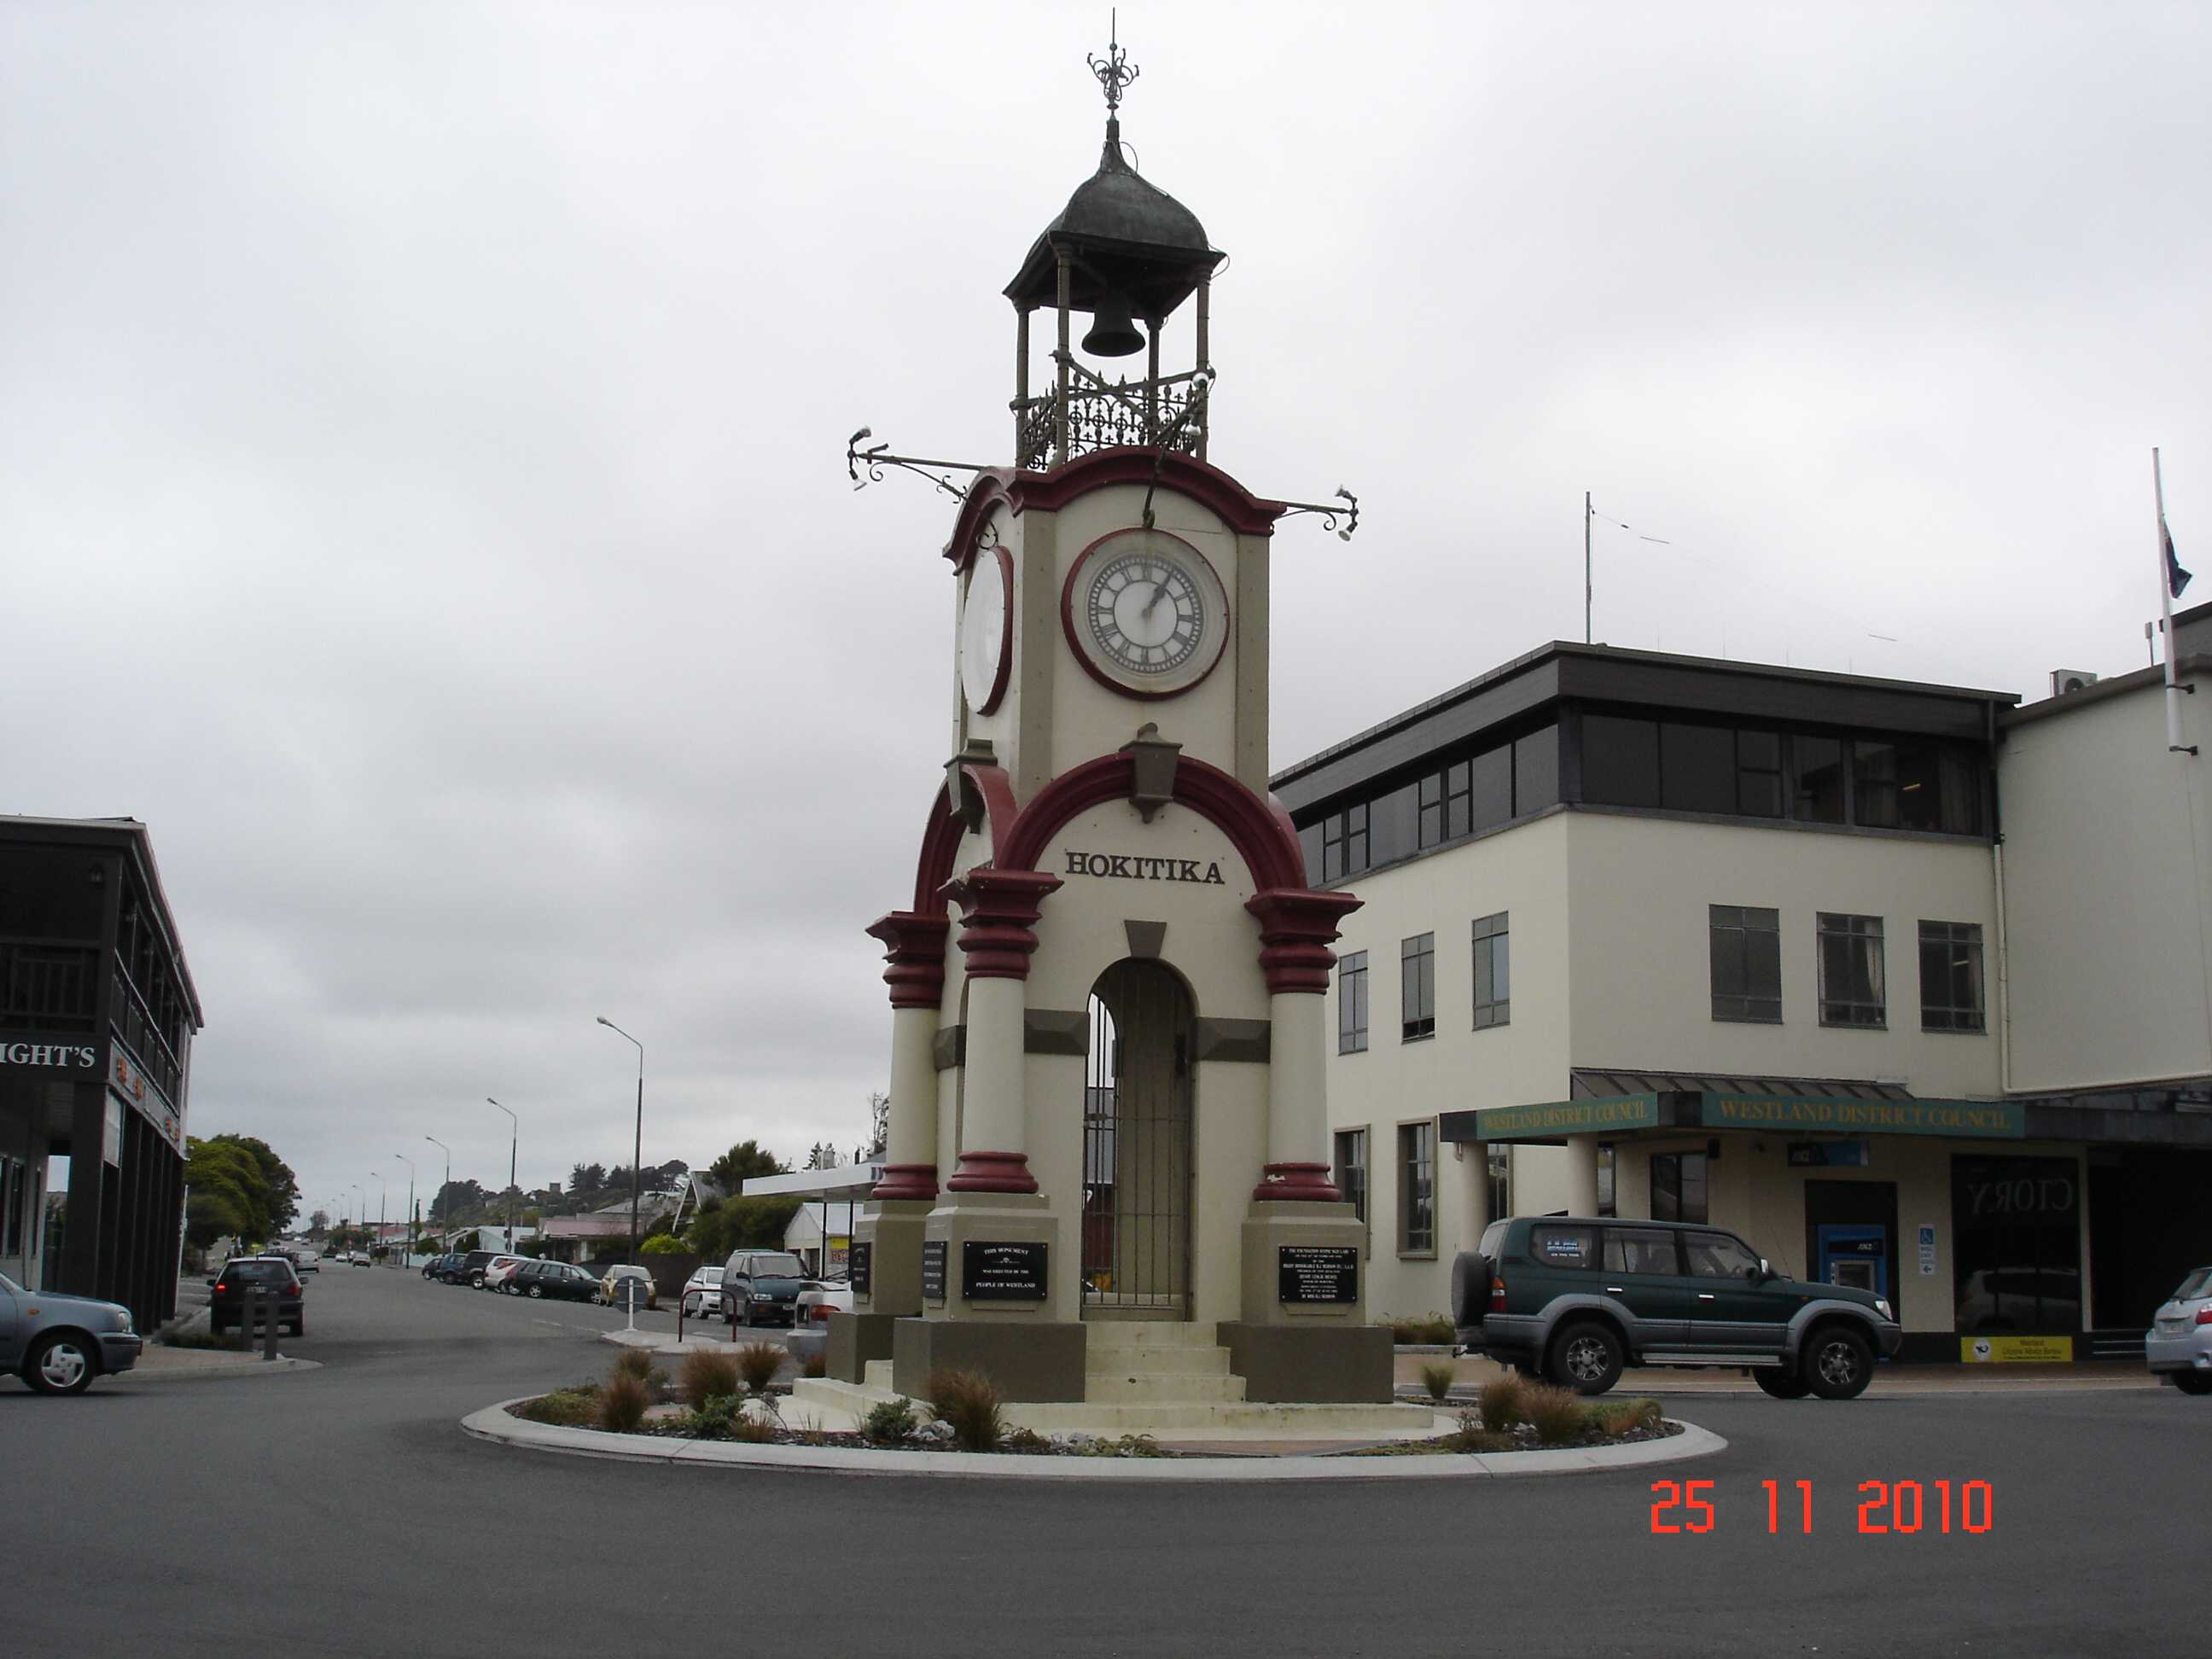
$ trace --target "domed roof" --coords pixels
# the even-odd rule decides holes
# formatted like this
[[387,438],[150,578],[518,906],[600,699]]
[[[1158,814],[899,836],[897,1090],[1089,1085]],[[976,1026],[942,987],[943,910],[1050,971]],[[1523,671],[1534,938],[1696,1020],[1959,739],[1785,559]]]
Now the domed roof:
[[1038,307],[1056,303],[1058,251],[1064,246],[1077,254],[1070,304],[1088,312],[1104,291],[1114,289],[1126,295],[1140,314],[1163,316],[1173,309],[1224,256],[1211,247],[1201,223],[1184,204],[1140,176],[1121,155],[1117,119],[1110,118],[1097,171],[1073,193],[1063,210],[1032,246],[1018,275],[1004,292],[1018,303]]

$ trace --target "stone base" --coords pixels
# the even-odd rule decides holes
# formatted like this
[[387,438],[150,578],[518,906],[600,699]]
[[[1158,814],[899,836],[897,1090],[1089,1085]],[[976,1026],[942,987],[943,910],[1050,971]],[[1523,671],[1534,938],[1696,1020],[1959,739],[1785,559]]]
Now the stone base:
[[[1051,1288],[1060,1267],[1057,1259],[1060,1225],[1045,1195],[1000,1193],[948,1193],[925,1219],[922,1243],[945,1246],[945,1272],[943,1300],[925,1300],[919,1310],[924,1318],[1050,1325],[1065,1318]],[[963,1295],[963,1246],[970,1242],[1044,1245],[1047,1267],[1042,1295],[1035,1299],[969,1298]]]
[[1217,1326],[1218,1341],[1230,1351],[1231,1370],[1244,1380],[1246,1401],[1255,1403],[1336,1403],[1383,1404],[1392,1401],[1395,1384],[1393,1335],[1388,1328],[1375,1326],[1259,1324],[1223,1321]]
[[828,1333],[825,1373],[829,1377],[855,1384],[865,1382],[866,1363],[892,1358],[896,1316],[878,1313],[849,1313],[840,1310],[831,1314]]
[[872,1203],[854,1227],[855,1241],[869,1245],[870,1291],[865,1299],[855,1294],[854,1312],[895,1316],[918,1314],[922,1308],[921,1276],[921,1247],[927,1217],[934,1200],[886,1200]]
[[1085,1395],[1085,1331],[1082,1323],[908,1318],[894,1321],[892,1385],[899,1394],[926,1400],[930,1373],[941,1369],[972,1370],[988,1375],[1006,1400],[1017,1401],[1082,1401]]
[[[1242,1227],[1242,1323],[1249,1326],[1276,1326],[1359,1328],[1364,1326],[1365,1229],[1351,1203],[1309,1201],[1255,1201]],[[1278,1251],[1284,1246],[1339,1248],[1358,1252],[1359,1298],[1346,1303],[1287,1303],[1282,1302]]]

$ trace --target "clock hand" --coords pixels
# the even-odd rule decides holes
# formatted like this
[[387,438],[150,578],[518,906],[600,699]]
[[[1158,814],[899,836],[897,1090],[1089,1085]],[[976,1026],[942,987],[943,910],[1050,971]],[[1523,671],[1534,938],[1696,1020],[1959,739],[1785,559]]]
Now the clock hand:
[[1156,584],[1153,594],[1140,612],[1140,619],[1148,619],[1152,611],[1167,590],[1168,578],[1164,574]]

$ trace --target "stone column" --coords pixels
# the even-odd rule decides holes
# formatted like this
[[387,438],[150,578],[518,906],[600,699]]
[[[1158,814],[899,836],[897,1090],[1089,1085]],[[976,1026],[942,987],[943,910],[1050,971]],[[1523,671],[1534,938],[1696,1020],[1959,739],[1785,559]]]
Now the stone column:
[[1026,1103],[1023,1079],[1027,975],[1042,902],[1062,884],[1058,878],[1033,871],[1000,871],[985,866],[972,871],[946,890],[966,913],[958,945],[965,958],[968,981],[966,1073],[958,1168],[945,1185],[950,1193],[1036,1193],[1038,1186],[1027,1167]]
[[1594,1135],[1570,1135],[1566,1141],[1568,1186],[1567,1206],[1570,1215],[1595,1217],[1598,1208],[1598,1140]]
[[933,1044],[940,1018],[949,915],[893,911],[866,930],[884,945],[893,1022],[890,1113],[883,1172],[854,1227],[854,1304],[851,1316],[833,1316],[828,1345],[826,1374],[842,1382],[863,1382],[868,1362],[892,1358],[892,1320],[921,1310],[921,1248],[927,1214],[937,1196],[938,1087]]
[[1246,907],[1261,922],[1262,946],[1260,961],[1270,990],[1270,1038],[1268,1159],[1253,1197],[1256,1202],[1300,1201],[1336,1203],[1342,1197],[1329,1177],[1326,1088],[1326,1004],[1339,920],[1361,903],[1353,895],[1333,891],[1272,890],[1257,894]]

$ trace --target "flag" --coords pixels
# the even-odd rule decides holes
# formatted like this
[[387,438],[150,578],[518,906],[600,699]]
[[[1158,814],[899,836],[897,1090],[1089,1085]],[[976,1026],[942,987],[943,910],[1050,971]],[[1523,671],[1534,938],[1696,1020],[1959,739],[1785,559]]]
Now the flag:
[[2160,523],[2169,592],[2172,598],[2179,599],[2192,578],[2191,574],[2179,565],[2172,537],[2161,514]]

